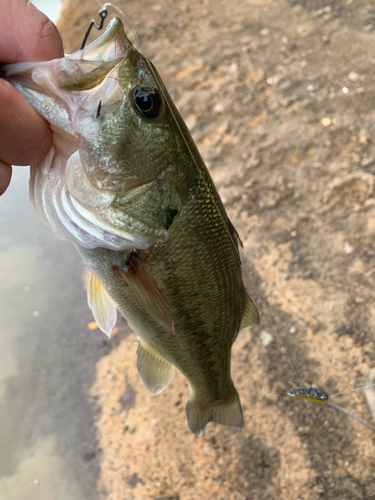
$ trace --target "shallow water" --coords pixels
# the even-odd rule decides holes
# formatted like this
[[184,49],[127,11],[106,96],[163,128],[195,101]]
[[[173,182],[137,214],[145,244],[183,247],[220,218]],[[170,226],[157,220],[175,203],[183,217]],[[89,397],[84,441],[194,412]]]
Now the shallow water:
[[[102,352],[103,336],[99,332],[87,333],[86,326],[92,318],[88,309],[81,278],[82,265],[73,245],[59,242],[37,217],[28,197],[28,168],[16,167],[10,187],[0,201],[0,436],[0,500],[91,500],[95,497],[97,469],[94,449],[95,439],[92,427],[93,409],[86,396],[94,374],[95,362]],[[60,3],[49,0],[33,2],[53,20],[57,20]]]
[[61,0],[31,0],[32,3],[40,10],[44,13],[54,22],[56,22],[59,16],[61,5]]
[[87,323],[92,320],[81,281],[82,265],[73,246],[59,242],[36,216],[27,195],[28,168],[16,168],[11,186],[0,202],[0,226],[2,236],[0,242],[0,422],[0,500],[7,500],[64,498],[77,500],[94,499],[96,483],[96,458],[92,451],[95,441],[92,425],[93,411],[86,395],[93,379],[95,362],[102,353],[103,337],[99,332],[87,333]]

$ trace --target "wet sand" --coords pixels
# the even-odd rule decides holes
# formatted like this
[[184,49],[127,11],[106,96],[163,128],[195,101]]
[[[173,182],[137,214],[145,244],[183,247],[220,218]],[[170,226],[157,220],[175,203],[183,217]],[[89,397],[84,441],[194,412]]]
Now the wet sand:
[[[346,392],[331,399],[368,420],[372,418],[362,391],[347,392],[362,385],[375,365],[373,258],[375,254],[373,107],[374,97],[372,59],[375,48],[368,2],[345,3],[254,0],[230,2],[205,0],[186,3],[134,1],[120,3],[138,33],[144,51],[157,66],[195,138],[244,245],[243,258],[249,290],[261,312],[261,325],[242,331],[233,347],[232,373],[244,407],[245,427],[240,431],[209,424],[202,437],[189,434],[184,408],[187,398],[186,382],[178,373],[167,389],[158,396],[151,396],[142,385],[136,370],[134,338],[120,322],[120,331],[110,342],[110,351],[97,362],[95,380],[93,364],[84,370],[86,327],[89,315],[68,292],[72,286],[62,273],[59,280],[61,288],[47,288],[48,299],[67,306],[63,319],[77,327],[84,337],[73,335],[71,328],[52,330],[51,343],[62,347],[64,338],[68,344],[60,355],[69,361],[70,343],[78,342],[83,356],[63,374],[75,396],[63,390],[62,399],[50,396],[48,408],[70,403],[68,415],[80,421],[61,450],[71,454],[76,467],[84,453],[79,431],[87,431],[88,457],[96,453],[100,470],[98,493],[103,500],[175,498],[181,500],[200,498],[258,500],[285,498],[296,500],[372,498],[375,494],[375,434],[357,422],[327,406],[290,400],[285,395],[292,384],[314,383],[330,394]],[[91,18],[98,14],[93,1],[67,2],[60,26],[67,53],[77,48]],[[95,421],[97,445],[93,437],[93,427],[81,424],[85,421],[83,393],[89,392],[99,408]],[[40,446],[46,456],[53,447],[48,439]],[[65,270],[66,264],[54,259],[54,267]],[[56,322],[57,306],[46,324]],[[72,382],[77,375],[84,380],[83,385]],[[44,350],[37,363],[47,362]],[[50,388],[58,393],[58,378]]]
[[[292,385],[315,384],[330,394],[346,392],[332,399],[368,420],[372,418],[361,391],[348,391],[363,384],[375,362],[374,313],[374,183],[373,112],[370,103],[374,102],[372,60],[375,44],[370,26],[367,2],[345,3],[254,0],[229,2],[208,0],[187,2],[165,1],[118,2],[136,31],[145,54],[155,63],[194,137],[222,197],[229,214],[244,243],[243,258],[249,290],[261,312],[261,325],[242,331],[233,347],[232,373],[244,407],[245,427],[241,432],[209,424],[202,437],[189,434],[184,408],[188,397],[186,383],[179,374],[160,396],[148,395],[137,375],[134,336],[122,340],[98,363],[96,381],[92,389],[101,411],[97,424],[97,435],[102,449],[100,482],[104,499],[232,499],[255,500],[287,498],[297,500],[372,498],[375,494],[375,433],[328,406],[287,399],[286,392]],[[63,21],[60,25],[69,53],[78,47],[89,20],[97,15],[97,8],[88,0],[79,5],[66,0]]]

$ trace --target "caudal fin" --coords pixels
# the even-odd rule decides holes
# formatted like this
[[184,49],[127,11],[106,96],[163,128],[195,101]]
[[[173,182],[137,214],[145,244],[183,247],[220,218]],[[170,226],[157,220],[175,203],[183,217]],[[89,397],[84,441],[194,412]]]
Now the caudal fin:
[[200,409],[194,400],[194,398],[188,400],[186,408],[188,423],[190,431],[196,434],[201,434],[208,422],[215,422],[221,424],[240,428],[243,427],[243,417],[241,405],[237,391],[234,388],[234,394],[226,401],[214,403],[204,409]]

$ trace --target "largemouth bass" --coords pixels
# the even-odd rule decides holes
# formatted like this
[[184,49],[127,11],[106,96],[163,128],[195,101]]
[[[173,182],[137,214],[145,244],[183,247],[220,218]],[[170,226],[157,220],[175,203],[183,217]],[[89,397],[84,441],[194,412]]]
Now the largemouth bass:
[[85,49],[57,60],[35,63],[19,63],[3,67],[6,76],[50,124],[54,133],[53,146],[42,163],[31,166],[30,195],[37,212],[57,236],[74,242],[88,269],[88,301],[97,322],[104,332],[110,335],[119,310],[138,337],[137,364],[142,381],[151,393],[157,394],[171,381],[176,366],[190,383],[187,415],[190,431],[200,433],[209,421],[239,427],[243,425],[241,404],[230,374],[231,347],[240,329],[259,320],[258,313],[243,284],[238,246],[240,240],[226,213],[206,167],[185,125],[153,65],[132,46],[119,19],[113,19],[104,34]]

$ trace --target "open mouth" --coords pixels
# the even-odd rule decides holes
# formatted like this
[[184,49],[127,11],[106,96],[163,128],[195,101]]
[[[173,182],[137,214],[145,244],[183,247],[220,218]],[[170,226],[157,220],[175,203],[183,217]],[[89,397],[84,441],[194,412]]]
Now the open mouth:
[[101,129],[103,117],[116,115],[121,106],[124,93],[120,81],[120,71],[131,43],[125,35],[121,21],[114,18],[102,36],[85,48],[64,58],[40,63],[20,63],[3,67],[6,77],[18,88],[41,115],[49,122],[54,133],[53,146],[44,160],[40,164],[31,166],[30,197],[39,215],[59,238],[70,240],[77,244],[87,248],[105,247],[114,250],[134,248],[146,249],[151,243],[150,238],[131,234],[122,227],[111,222],[111,216],[105,216],[121,187],[117,179],[103,173],[99,164],[92,163],[87,170],[83,165],[79,152],[84,137],[95,138]]

